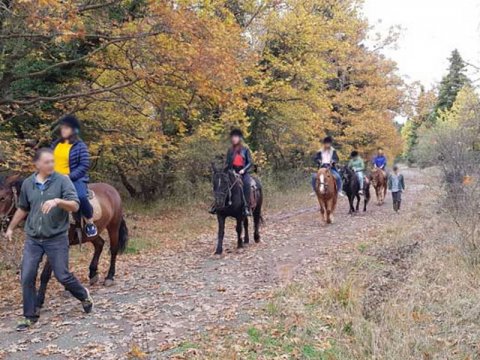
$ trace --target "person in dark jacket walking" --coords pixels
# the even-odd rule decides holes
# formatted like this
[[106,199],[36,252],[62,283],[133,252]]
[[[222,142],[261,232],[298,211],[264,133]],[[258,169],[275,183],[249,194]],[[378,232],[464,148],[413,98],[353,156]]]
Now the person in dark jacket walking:
[[88,198],[88,183],[89,181],[88,172],[90,164],[90,155],[86,144],[79,138],[80,126],[79,120],[73,115],[68,115],[60,119],[60,138],[53,142],[52,146],[55,162],[55,171],[70,178],[74,185],[78,195],[80,203],[80,215],[84,217],[86,222],[85,231],[87,237],[92,237],[96,236],[98,232],[93,220],[93,209]]
[[38,269],[44,255],[46,255],[56,277],[61,284],[76,298],[81,301],[85,312],[90,313],[93,308],[93,300],[88,291],[70,271],[68,266],[69,252],[69,242],[67,233],[69,226],[69,212],[77,211],[79,207],[79,200],[72,182],[66,177],[61,175],[54,171],[54,158],[51,148],[42,148],[36,152],[34,160],[37,171],[23,182],[18,200],[18,207],[4,236],[11,242],[13,231],[20,222],[26,218],[24,229],[26,234],[21,269],[21,278],[23,297],[23,311],[24,319],[17,325],[17,331],[25,331],[38,321],[39,313],[37,306],[37,300],[36,281]]
[[399,169],[397,165],[393,165],[393,173],[389,175],[388,180],[387,186],[388,190],[392,193],[393,204],[393,208],[395,212],[399,212],[401,204],[402,199],[401,197],[402,193],[405,189],[405,184],[403,175],[399,173]]

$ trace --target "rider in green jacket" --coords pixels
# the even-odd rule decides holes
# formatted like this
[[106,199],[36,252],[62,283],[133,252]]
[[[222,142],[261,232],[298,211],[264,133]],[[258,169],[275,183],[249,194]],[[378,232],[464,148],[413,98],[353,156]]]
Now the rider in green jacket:
[[365,168],[365,163],[361,156],[359,155],[358,151],[352,151],[348,165],[348,166],[354,170],[357,175],[360,185],[360,189],[359,194],[362,195],[363,193],[364,186]]

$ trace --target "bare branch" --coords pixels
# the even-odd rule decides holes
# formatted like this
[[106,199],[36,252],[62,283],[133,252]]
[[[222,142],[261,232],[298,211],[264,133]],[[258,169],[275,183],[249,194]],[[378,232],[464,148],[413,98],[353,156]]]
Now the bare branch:
[[8,104],[25,105],[31,105],[39,102],[48,101],[61,101],[66,100],[83,97],[87,97],[116,90],[128,87],[142,79],[137,78],[136,79],[109,87],[97,89],[92,90],[88,92],[83,92],[57,96],[49,97],[40,96],[31,98],[30,100],[24,100],[4,99],[0,100],[0,105]]

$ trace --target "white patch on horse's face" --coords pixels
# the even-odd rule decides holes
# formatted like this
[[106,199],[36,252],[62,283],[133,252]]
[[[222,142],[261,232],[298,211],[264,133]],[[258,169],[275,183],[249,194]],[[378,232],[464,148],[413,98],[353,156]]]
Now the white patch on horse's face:
[[325,185],[324,185],[325,183],[324,174],[321,174],[320,177],[320,193],[325,193]]

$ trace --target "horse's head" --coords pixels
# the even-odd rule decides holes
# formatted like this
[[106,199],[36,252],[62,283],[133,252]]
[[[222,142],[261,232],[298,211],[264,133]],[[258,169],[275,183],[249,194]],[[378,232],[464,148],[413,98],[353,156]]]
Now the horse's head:
[[327,193],[334,183],[335,181],[331,172],[330,169],[326,168],[322,168],[318,171],[317,176],[317,188],[319,193],[323,195]]
[[384,183],[385,181],[385,176],[384,171],[378,168],[374,168],[372,171],[371,176],[371,182],[374,187],[376,187]]
[[224,208],[226,205],[226,201],[229,194],[232,181],[231,180],[231,174],[223,169],[219,169],[213,162],[212,165],[212,170],[213,174],[212,179],[213,190],[215,205],[216,209]]
[[350,183],[355,176],[355,172],[352,168],[348,166],[344,166],[340,171],[340,174],[342,178],[343,183],[348,184]]
[[19,195],[21,184],[20,175],[13,175],[6,178],[0,185],[0,222],[4,221],[8,217],[12,214],[16,207],[16,203]]

